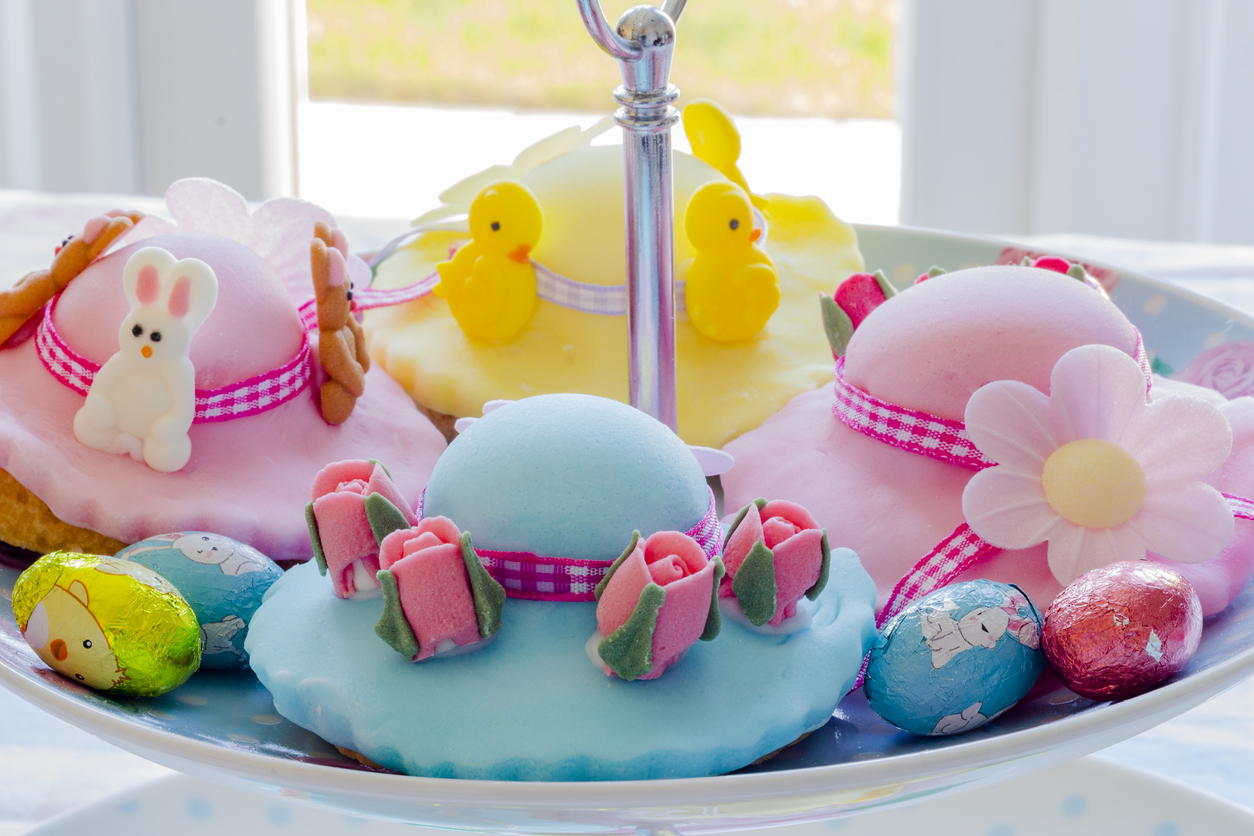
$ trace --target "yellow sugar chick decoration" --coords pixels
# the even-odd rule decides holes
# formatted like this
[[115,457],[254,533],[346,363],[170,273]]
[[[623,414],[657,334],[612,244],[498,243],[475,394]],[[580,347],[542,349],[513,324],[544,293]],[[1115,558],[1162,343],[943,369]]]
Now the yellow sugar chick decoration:
[[779,305],[781,296],[776,268],[767,253],[755,243],[761,232],[754,228],[751,206],[744,190],[734,184],[716,181],[706,184],[693,194],[685,214],[684,229],[696,254],[687,273],[686,306],[691,325],[702,335],[719,342],[737,342],[752,338],[760,332]]
[[469,224],[472,241],[458,250],[452,260],[437,265],[441,280],[433,292],[448,302],[451,313],[465,333],[471,338],[492,342],[505,342],[519,334],[532,319],[538,304],[535,275],[528,255],[539,242],[542,228],[541,212],[534,196],[524,185],[510,181],[501,181],[484,188],[470,205]]
[[769,205],[766,199],[753,194],[737,165],[741,152],[741,137],[731,118],[714,102],[706,100],[695,100],[685,107],[682,114],[683,126],[694,156],[709,164],[746,192],[755,206],[765,212]]

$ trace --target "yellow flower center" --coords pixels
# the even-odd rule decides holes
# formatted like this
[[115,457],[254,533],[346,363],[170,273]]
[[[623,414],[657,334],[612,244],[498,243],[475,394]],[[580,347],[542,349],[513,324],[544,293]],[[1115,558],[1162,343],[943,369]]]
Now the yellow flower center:
[[1116,444],[1098,439],[1081,439],[1064,445],[1055,450],[1045,462],[1042,479],[1045,496],[1051,507],[1067,521],[1086,528],[1109,528],[1125,522],[1141,510],[1146,494],[1146,481],[1144,471],[1133,456]]

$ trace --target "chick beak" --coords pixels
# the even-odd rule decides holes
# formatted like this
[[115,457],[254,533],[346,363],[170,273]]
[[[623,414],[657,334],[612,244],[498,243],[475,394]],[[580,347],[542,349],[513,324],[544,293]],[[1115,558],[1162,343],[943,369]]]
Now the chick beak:
[[750,243],[754,243],[761,237],[762,231],[760,228],[755,228],[751,230]]
[[529,259],[529,254],[532,248],[530,245],[522,244],[508,254],[508,257],[521,264],[526,264]]

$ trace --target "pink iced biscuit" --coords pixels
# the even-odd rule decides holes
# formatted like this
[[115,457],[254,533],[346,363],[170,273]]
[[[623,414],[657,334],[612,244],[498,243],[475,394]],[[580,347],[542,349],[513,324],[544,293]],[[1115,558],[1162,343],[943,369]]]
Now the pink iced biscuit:
[[[960,423],[971,394],[993,380],[1017,380],[1048,393],[1051,370],[1064,353],[1081,345],[1102,343],[1134,356],[1137,338],[1134,328],[1112,303],[1080,282],[1049,270],[1005,266],[971,269],[936,277],[894,297],[867,317],[848,344],[845,379],[878,399]],[[856,550],[877,585],[880,608],[904,574],[964,522],[961,499],[972,470],[894,447],[847,427],[832,414],[832,386],[798,396],[762,426],[731,442],[726,449],[736,457],[736,466],[722,477],[727,507],[738,507],[758,496],[785,495],[805,506],[828,532],[832,543]],[[1195,584],[1207,616],[1224,608],[1254,573],[1254,524],[1238,518],[1232,542],[1216,557],[1199,565],[1169,564]],[[1062,589],[1047,566],[1045,545],[1025,549],[998,551],[964,572],[957,580],[985,578],[1019,585],[1043,609]],[[1234,451],[1223,467],[1203,479],[1221,491],[1249,497],[1254,490],[1254,404],[1243,399],[1220,406],[1233,428]],[[1172,382],[1170,392],[1198,391]]]
[[727,573],[720,585],[719,596],[734,597],[734,579],[743,561],[755,544],[760,541],[772,552],[776,589],[775,612],[767,623],[774,626],[795,615],[797,602],[820,578],[823,559],[823,532],[808,511],[799,504],[782,500],[772,500],[759,509],[755,503],[749,503],[744,517],[724,545],[723,558]]
[[[0,352],[0,466],[47,504],[58,519],[129,543],[170,530],[208,530],[248,543],[276,560],[306,560],[313,554],[302,511],[315,475],[327,462],[378,457],[395,470],[397,492],[412,509],[446,442],[395,381],[382,370],[372,369],[353,419],[335,428],[322,421],[313,385],[270,411],[226,421],[192,424],[192,457],[181,471],[163,475],[124,457],[90,449],[75,441],[71,423],[84,398],[54,378],[39,360],[34,338]],[[303,331],[290,288],[311,287],[308,249],[315,215],[327,214],[301,201],[268,202],[248,217],[244,208],[228,206],[218,214],[230,221],[231,211],[242,211],[255,229],[238,220],[220,225],[254,241],[253,248],[221,235],[176,230],[145,238],[138,227],[123,247],[89,266],[59,298],[53,318],[57,332],[77,355],[101,365],[118,349],[118,327],[129,308],[122,288],[121,271],[131,253],[144,246],[160,246],[179,258],[198,258],[212,266],[219,282],[219,301],[190,346],[198,389],[218,388],[270,372],[291,360],[301,348]],[[267,238],[262,227],[279,230]]]
[[[402,610],[419,643],[420,650],[414,661],[420,661],[435,654],[444,641],[463,646],[478,643],[481,639],[468,577],[460,546],[454,543],[438,543],[411,551],[387,568],[395,575]],[[391,533],[385,540],[423,537],[410,529]]]
[[[652,634],[652,669],[636,678],[648,680],[658,677],[700,638],[705,629],[713,593],[714,563],[708,560],[695,540],[679,532],[658,532],[638,544],[630,556],[619,565],[600,597],[597,608],[597,625],[600,633],[607,637],[629,620],[645,587],[652,582],[661,586],[666,594]],[[613,673],[610,666],[606,665],[607,674]]]

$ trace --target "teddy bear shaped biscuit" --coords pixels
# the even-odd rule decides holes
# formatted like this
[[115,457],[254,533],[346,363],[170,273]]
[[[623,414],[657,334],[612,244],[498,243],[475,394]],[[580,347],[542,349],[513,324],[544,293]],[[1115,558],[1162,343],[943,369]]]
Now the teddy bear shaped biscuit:
[[22,278],[12,287],[0,293],[0,345],[8,340],[48,302],[58,294],[117,239],[132,229],[143,217],[143,213],[135,212],[124,213],[116,210],[94,218],[86,223],[82,234],[68,237],[56,251],[50,268],[29,273]]
[[315,293],[319,334],[318,353],[321,365],[327,376],[320,389],[321,410],[324,420],[333,425],[343,423],[351,415],[357,399],[364,393],[364,377],[370,366],[363,330],[352,313],[352,285],[347,272],[347,243],[343,233],[319,221],[315,228],[315,236],[311,243],[311,263]]

